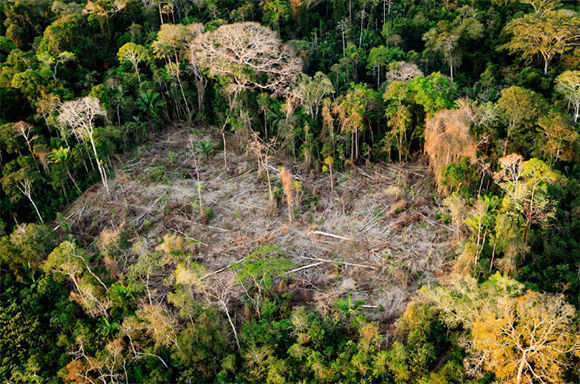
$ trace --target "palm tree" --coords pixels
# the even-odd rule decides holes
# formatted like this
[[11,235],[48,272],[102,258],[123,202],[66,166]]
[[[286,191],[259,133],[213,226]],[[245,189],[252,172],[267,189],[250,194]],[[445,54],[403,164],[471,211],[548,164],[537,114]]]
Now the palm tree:
[[196,148],[196,152],[203,154],[204,158],[207,160],[211,154],[215,153],[215,148],[213,142],[208,140],[202,140],[197,143]]
[[70,148],[63,148],[62,146],[57,149],[53,149],[53,150],[49,157],[53,163],[59,163],[64,165],[64,168],[67,174],[73,183],[79,194],[82,194],[82,191],[77,184],[75,180],[70,172],[69,167],[67,163],[70,158]]
[[151,90],[148,90],[144,92],[139,92],[135,104],[138,110],[146,112],[149,119],[157,115],[157,109],[163,105],[163,101],[158,93]]
[[346,299],[340,299],[336,301],[335,305],[340,312],[342,316],[345,320],[347,325],[347,331],[350,335],[351,329],[352,324],[355,328],[358,327],[359,321],[359,317],[358,313],[360,308],[364,303],[364,301],[360,300],[353,301],[350,293]]

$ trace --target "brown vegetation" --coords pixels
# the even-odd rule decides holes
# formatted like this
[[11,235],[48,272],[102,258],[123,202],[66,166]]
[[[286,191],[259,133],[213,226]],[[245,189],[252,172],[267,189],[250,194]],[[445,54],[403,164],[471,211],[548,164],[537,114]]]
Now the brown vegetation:
[[468,157],[473,164],[477,161],[476,152],[477,148],[477,144],[469,134],[472,112],[471,108],[466,105],[459,109],[440,111],[431,118],[426,121],[425,136],[425,151],[429,158],[430,167],[439,183],[440,179],[441,170],[452,162],[456,162],[463,157]]

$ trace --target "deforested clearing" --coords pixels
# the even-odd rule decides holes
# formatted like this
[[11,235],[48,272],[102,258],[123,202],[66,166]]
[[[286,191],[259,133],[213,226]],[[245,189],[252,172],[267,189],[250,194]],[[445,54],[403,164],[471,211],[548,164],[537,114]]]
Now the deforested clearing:
[[[408,297],[420,286],[432,283],[449,272],[452,228],[438,222],[435,215],[440,208],[432,198],[434,185],[425,165],[376,164],[368,167],[360,166],[336,175],[335,189],[331,192],[329,175],[305,175],[298,167],[292,175],[296,204],[292,209],[293,222],[289,221],[278,168],[293,162],[272,162],[268,165],[276,197],[273,208],[269,201],[266,177],[260,174],[255,157],[239,148],[228,152],[228,165],[225,169],[220,150],[198,160],[202,205],[210,217],[202,217],[198,209],[197,181],[193,158],[201,156],[191,151],[191,143],[220,143],[218,128],[189,128],[181,126],[171,128],[124,158],[115,169],[115,177],[109,180],[110,197],[105,199],[106,190],[98,184],[78,198],[64,214],[75,235],[88,247],[102,233],[120,228],[128,233],[131,239],[143,241],[152,251],[166,235],[182,236],[194,250],[192,257],[206,268],[209,274],[224,271],[262,245],[277,245],[294,264],[289,283],[301,291],[295,293],[296,305],[310,305],[329,309],[337,299],[347,294],[365,302],[365,310],[372,319],[391,321],[404,311]],[[128,254],[116,261],[120,273],[134,262],[135,255]],[[155,294],[162,298],[171,287],[160,287]]]

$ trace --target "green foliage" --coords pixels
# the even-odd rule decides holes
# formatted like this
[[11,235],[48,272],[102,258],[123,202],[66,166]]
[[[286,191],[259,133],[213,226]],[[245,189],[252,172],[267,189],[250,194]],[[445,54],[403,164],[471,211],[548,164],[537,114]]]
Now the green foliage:
[[[492,313],[476,334],[465,334],[450,317],[498,307],[489,298],[501,298],[517,309],[521,284],[492,273],[502,271],[531,289],[563,294],[577,306],[580,287],[578,271],[578,120],[580,105],[578,89],[577,9],[572,5],[542,0],[474,2],[271,0],[153,1],[152,7],[138,0],[106,1],[9,0],[0,2],[0,296],[0,382],[223,382],[457,383],[502,381],[505,373],[488,364],[481,380],[470,376],[474,349],[464,352],[460,345],[474,346],[477,339],[492,343],[502,335],[489,331],[509,317]],[[366,306],[349,295],[340,297],[326,313],[295,302],[293,264],[276,246],[264,246],[215,275],[207,267],[202,245],[187,242],[183,237],[168,234],[153,252],[138,239],[129,250],[129,230],[120,242],[83,246],[73,238],[75,226],[58,213],[113,168],[116,156],[155,136],[163,126],[200,127],[205,138],[214,131],[202,127],[231,125],[236,137],[224,137],[225,149],[246,148],[253,133],[277,150],[277,159],[303,159],[308,172],[330,171],[333,177],[343,175],[346,168],[378,161],[415,161],[421,159],[425,121],[441,111],[462,106],[474,145],[471,164],[465,156],[441,169],[441,184],[453,197],[458,255],[452,267],[487,283],[470,280],[440,292],[438,305],[411,304],[395,326],[365,320]],[[99,104],[95,118],[82,126],[83,115],[58,123],[64,109],[87,96]],[[195,149],[208,165],[218,147],[210,139],[197,142]],[[172,174],[160,166],[142,174],[152,182],[168,182]],[[577,373],[558,368],[565,382],[578,382]],[[145,230],[155,230],[153,218],[144,219]],[[25,223],[43,217],[50,226]],[[211,220],[215,212],[205,207],[204,220]],[[231,339],[234,331],[239,330],[239,348]],[[529,295],[545,306],[543,296]],[[512,310],[521,320],[525,311]]]
[[470,197],[473,193],[477,191],[478,177],[476,165],[470,163],[469,157],[463,157],[459,162],[450,164],[442,168],[441,173],[441,185],[445,186],[448,189],[449,193],[458,192],[465,197]]
[[48,226],[36,224],[21,224],[8,236],[0,237],[0,256],[2,264],[6,265],[15,273],[20,276],[27,271],[39,267],[54,245],[55,239],[55,234]]
[[427,77],[417,77],[411,80],[408,84],[409,89],[413,94],[413,98],[415,103],[422,106],[427,115],[432,115],[440,110],[453,108],[453,99],[455,91],[454,87],[450,79],[438,73],[435,73]]
[[67,349],[67,344],[62,338],[71,333],[76,319],[82,319],[83,315],[79,308],[68,300],[68,289],[54,280],[49,276],[45,276],[33,282],[18,282],[9,274],[3,274],[0,278],[0,346],[0,380],[9,382],[16,381],[54,383],[60,382],[56,375],[57,371],[68,362]]
[[289,260],[285,258],[283,252],[279,250],[279,246],[275,245],[268,245],[260,247],[255,251],[249,255],[241,262],[232,264],[232,268],[237,271],[236,280],[249,287],[254,286],[262,295],[262,292],[269,294],[273,287],[274,279],[281,276],[295,265]]

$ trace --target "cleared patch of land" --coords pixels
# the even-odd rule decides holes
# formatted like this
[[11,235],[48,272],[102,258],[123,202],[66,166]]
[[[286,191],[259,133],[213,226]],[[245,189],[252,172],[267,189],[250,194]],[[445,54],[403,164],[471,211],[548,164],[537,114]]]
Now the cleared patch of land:
[[[436,220],[435,215],[440,209],[433,199],[433,185],[425,167],[419,165],[358,167],[343,173],[335,172],[335,188],[332,192],[329,174],[306,174],[274,155],[269,168],[275,202],[270,202],[265,172],[259,171],[256,157],[240,149],[228,148],[228,163],[224,168],[223,152],[219,150],[207,156],[193,153],[191,146],[202,141],[219,145],[221,138],[216,130],[214,136],[189,128],[175,128],[166,132],[155,141],[136,150],[121,162],[110,181],[111,196],[107,196],[102,186],[97,185],[89,190],[70,207],[65,216],[75,235],[87,245],[104,230],[125,226],[134,239],[140,238],[153,250],[163,236],[171,233],[185,237],[195,245],[196,261],[215,273],[226,270],[230,264],[245,257],[260,245],[277,244],[296,265],[292,273],[295,302],[311,303],[323,309],[328,308],[339,298],[351,294],[354,300],[364,300],[368,317],[388,322],[399,315],[410,295],[420,285],[429,283],[448,272],[452,230]],[[292,172],[294,179],[294,220],[290,222],[277,168],[283,165]],[[197,174],[201,185],[202,208],[208,210],[206,215],[200,215]],[[196,173],[194,155],[198,166]]]

